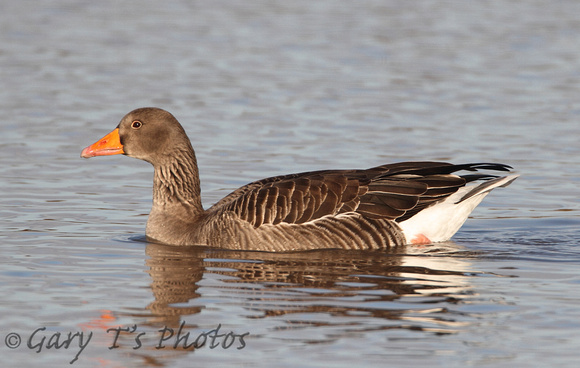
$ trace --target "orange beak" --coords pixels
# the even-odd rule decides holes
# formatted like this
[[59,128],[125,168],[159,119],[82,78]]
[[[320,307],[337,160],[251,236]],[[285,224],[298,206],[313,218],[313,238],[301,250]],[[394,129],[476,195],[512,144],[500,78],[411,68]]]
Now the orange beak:
[[120,154],[124,154],[123,146],[120,141],[119,132],[118,127],[111,132],[93,144],[87,147],[82,150],[81,157],[86,158],[97,156],[113,155]]

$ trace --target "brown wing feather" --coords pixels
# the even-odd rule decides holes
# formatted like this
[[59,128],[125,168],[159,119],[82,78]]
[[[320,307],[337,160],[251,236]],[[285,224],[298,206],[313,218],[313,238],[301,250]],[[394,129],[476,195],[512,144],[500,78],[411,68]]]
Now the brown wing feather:
[[475,171],[481,169],[510,171],[507,165],[485,163],[458,165],[436,162],[404,162],[395,164],[378,166],[367,170],[331,170],[301,173],[269,178],[254,182],[238,189],[214,205],[209,211],[227,211],[235,213],[242,219],[257,227],[267,224],[291,223],[298,224],[341,213],[356,212],[366,217],[389,219],[402,222],[421,210],[454,193],[467,182],[479,179],[490,179],[494,175],[474,174],[459,176],[451,173],[461,170]]

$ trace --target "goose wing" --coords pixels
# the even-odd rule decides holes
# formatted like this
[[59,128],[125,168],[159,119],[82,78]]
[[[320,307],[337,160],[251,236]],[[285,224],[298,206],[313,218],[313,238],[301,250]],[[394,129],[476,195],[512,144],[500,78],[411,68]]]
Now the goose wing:
[[509,171],[509,166],[501,164],[490,164],[484,163],[457,165],[439,162],[406,162],[379,166],[364,170],[329,170],[308,172],[268,178],[248,184],[236,190],[214,205],[209,211],[226,211],[234,213],[241,219],[257,227],[267,224],[275,225],[280,223],[299,224],[311,221],[330,215],[355,212],[369,218],[380,218],[401,221],[411,217],[422,209],[449,196],[470,181],[496,177],[493,175],[477,173],[460,176],[452,173],[462,170],[475,171],[482,169]]

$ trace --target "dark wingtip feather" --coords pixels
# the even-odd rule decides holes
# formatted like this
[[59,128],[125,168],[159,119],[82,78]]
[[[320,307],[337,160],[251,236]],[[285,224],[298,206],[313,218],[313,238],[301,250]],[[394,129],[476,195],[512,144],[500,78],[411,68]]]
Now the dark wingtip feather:
[[406,170],[405,169],[405,173],[420,175],[432,175],[451,174],[463,170],[467,171],[490,170],[508,172],[512,170],[512,167],[506,164],[498,163],[479,163],[457,164],[453,164],[441,163],[441,166],[419,167]]
[[500,163],[471,163],[473,164],[457,165],[453,165],[456,166],[470,166],[467,168],[462,168],[465,170],[491,170],[508,172],[512,170],[514,168],[509,165]]

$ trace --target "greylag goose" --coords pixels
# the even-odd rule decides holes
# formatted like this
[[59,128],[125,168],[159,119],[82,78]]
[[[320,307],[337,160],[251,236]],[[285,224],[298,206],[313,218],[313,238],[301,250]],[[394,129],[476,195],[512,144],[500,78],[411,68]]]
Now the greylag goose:
[[[146,227],[146,237],[153,241],[175,245],[197,245],[240,250],[287,251],[332,248],[355,249],[375,249],[408,244],[425,244],[449,240],[462,225],[472,211],[492,189],[509,185],[517,175],[499,176],[479,172],[478,170],[510,171],[510,166],[497,163],[452,164],[441,162],[404,162],[384,165],[362,170],[322,170],[272,177],[250,183],[234,191],[206,210],[202,206],[197,162],[191,143],[184,129],[173,115],[159,108],[139,108],[123,117],[116,129],[82,151],[81,158],[121,154],[147,161],[154,166],[153,203]],[[460,171],[468,171],[462,175],[454,174]],[[475,181],[481,181],[471,185],[465,185]]]

